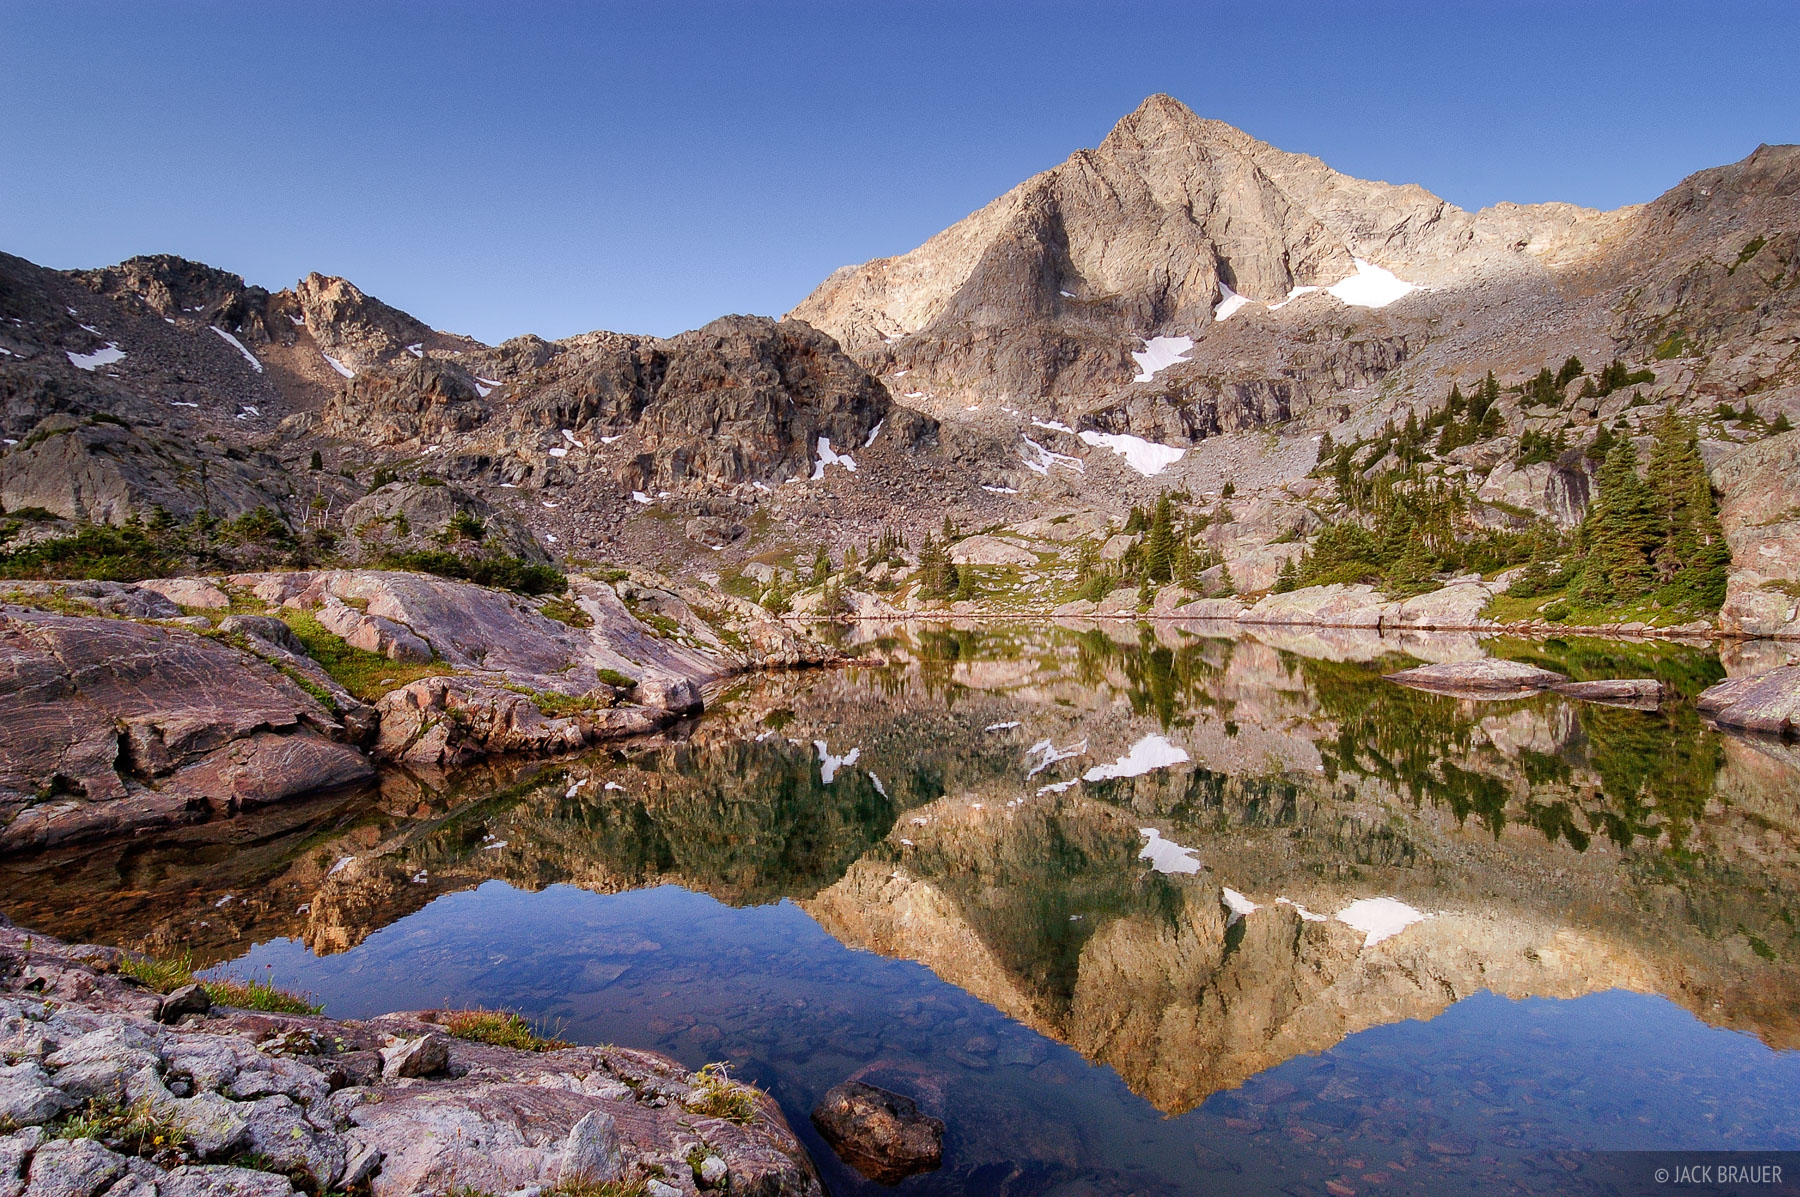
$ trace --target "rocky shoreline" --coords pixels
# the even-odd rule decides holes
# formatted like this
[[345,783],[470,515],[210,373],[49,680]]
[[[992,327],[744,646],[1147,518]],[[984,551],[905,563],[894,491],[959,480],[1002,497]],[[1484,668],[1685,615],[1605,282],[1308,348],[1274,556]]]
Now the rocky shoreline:
[[0,1031],[7,1062],[0,1070],[0,1193],[209,1197],[360,1191],[379,1197],[474,1192],[529,1194],[594,1193],[607,1183],[658,1197],[716,1192],[774,1197],[824,1197],[813,1165],[772,1098],[713,1072],[691,1073],[669,1058],[647,1051],[540,1044],[548,1050],[522,1050],[447,1035],[445,1011],[389,1015],[367,1021],[212,1007],[197,985],[163,997],[132,978],[119,949],[64,944],[5,924],[0,930]]
[[703,708],[703,689],[744,670],[823,664],[836,654],[749,604],[641,575],[573,580],[567,594],[549,600],[426,575],[391,571],[327,570],[111,582],[17,583],[0,593],[0,850],[29,849],[223,814],[373,780],[379,766],[442,770],[500,754],[551,755],[648,732]]

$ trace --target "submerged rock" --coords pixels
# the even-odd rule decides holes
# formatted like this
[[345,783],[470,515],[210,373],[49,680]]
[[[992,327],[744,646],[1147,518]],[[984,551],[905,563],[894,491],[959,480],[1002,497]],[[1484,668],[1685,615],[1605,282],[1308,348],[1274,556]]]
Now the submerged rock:
[[919,1113],[913,1099],[858,1081],[847,1081],[829,1090],[812,1113],[812,1121],[836,1153],[866,1178],[891,1185],[912,1174],[934,1170],[941,1164],[944,1124],[940,1119]]

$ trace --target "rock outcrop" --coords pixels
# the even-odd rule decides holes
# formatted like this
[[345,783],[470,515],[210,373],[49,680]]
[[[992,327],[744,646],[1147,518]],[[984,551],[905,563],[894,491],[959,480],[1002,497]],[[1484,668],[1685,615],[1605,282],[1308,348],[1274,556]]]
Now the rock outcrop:
[[1697,707],[1717,723],[1732,728],[1778,736],[1792,735],[1800,725],[1800,666],[1788,665],[1763,672],[1731,678],[1706,690],[1698,699]]
[[[449,1038],[433,1013],[348,1022],[316,1016],[256,1013],[208,1005],[161,1025],[167,1002],[117,974],[122,955],[113,949],[75,948],[7,926],[0,928],[0,1032],[10,1063],[0,1070],[0,1098],[10,1125],[0,1141],[0,1187],[30,1193],[130,1192],[151,1197],[292,1197],[297,1179],[306,1193],[364,1188],[376,1197],[654,1180],[658,1193],[695,1196],[703,1187],[771,1197],[821,1197],[823,1190],[810,1161],[772,1099],[746,1085],[689,1072],[665,1056],[623,1049],[562,1047],[536,1053]],[[159,1141],[104,1141],[65,1130],[63,1115],[90,1102],[136,1105],[163,1130]],[[721,1087],[748,1115],[731,1120],[707,1114]]]
[[372,765],[347,739],[344,726],[320,701],[277,668],[250,653],[182,628],[0,606],[0,809],[7,821],[0,844],[10,848],[36,847],[264,804],[373,777]]
[[500,554],[536,564],[550,564],[551,558],[534,534],[515,515],[455,486],[397,481],[383,486],[348,506],[341,517],[346,539],[344,546],[353,557],[370,562],[392,553],[447,550],[464,555]]

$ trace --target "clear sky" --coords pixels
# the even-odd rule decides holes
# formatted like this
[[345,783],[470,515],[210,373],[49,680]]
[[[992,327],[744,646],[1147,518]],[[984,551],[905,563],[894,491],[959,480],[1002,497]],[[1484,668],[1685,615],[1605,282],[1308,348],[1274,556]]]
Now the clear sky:
[[1800,142],[1800,88],[1793,75],[1800,2],[1503,0],[1164,3],[851,0],[591,3],[238,0],[232,4],[0,0],[0,248],[54,267],[93,266],[141,253],[172,252],[227,268],[274,290],[313,270],[340,275],[437,326],[495,341],[527,330],[554,337],[597,328],[668,334],[728,312],[783,313],[835,267],[905,250],[1075,149],[1093,145],[1147,94],[1162,91],[1285,149],[1311,153],[1353,175],[1420,184],[1463,206],[1557,199],[1604,207],[1649,200],[1690,171],[1742,158],[1761,142]]

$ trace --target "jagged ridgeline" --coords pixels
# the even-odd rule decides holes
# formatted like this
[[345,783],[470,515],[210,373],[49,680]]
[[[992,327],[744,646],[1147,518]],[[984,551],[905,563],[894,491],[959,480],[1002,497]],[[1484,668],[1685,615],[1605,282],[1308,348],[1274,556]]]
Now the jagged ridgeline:
[[0,577],[108,579],[347,564],[421,570],[529,592],[556,591],[563,576],[634,564],[685,575],[778,613],[883,615],[937,609],[1133,613],[1223,614],[1318,587],[1349,587],[1307,603],[1379,605],[1445,590],[1428,619],[1715,625],[1748,636],[1800,629],[1800,434],[1800,149],[1777,145],[1692,176],[1649,204],[1604,212],[1555,203],[1461,210],[1420,187],[1354,179],[1154,95],[1093,148],[1078,151],[908,253],[837,270],[784,319],[731,315],[673,338],[600,331],[553,341],[526,334],[495,346],[437,329],[340,279],[313,274],[280,291],[166,254],[75,272],[0,259]]

